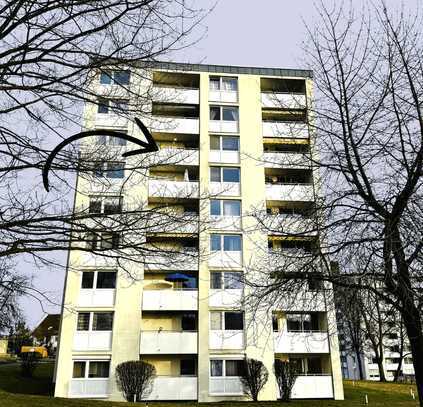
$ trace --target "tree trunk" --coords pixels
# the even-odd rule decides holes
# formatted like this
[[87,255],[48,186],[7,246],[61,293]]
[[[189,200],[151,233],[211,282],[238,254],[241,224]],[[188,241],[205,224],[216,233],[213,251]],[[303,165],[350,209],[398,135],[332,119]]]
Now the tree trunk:
[[361,355],[359,350],[357,348],[356,353],[356,355],[358,367],[359,373],[359,379],[362,380],[364,379],[364,375],[362,363]]

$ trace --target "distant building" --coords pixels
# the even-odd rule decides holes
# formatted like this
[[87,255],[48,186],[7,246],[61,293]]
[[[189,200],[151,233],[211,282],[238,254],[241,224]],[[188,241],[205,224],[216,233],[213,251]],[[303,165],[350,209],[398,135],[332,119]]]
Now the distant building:
[[58,335],[60,320],[60,314],[47,314],[35,328],[32,332],[32,335],[34,339],[34,344],[40,346],[45,346],[48,350],[49,356],[55,355],[57,349]]

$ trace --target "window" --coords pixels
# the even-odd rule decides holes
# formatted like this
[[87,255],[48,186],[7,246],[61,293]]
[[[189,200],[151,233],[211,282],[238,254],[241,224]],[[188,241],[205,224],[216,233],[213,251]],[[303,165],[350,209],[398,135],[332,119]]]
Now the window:
[[227,151],[239,151],[239,137],[221,136],[212,135],[211,137],[210,135],[210,149],[213,150],[222,151],[220,150]]
[[183,331],[196,331],[197,329],[196,319],[196,315],[194,314],[183,314],[181,320],[181,327]]
[[235,251],[239,252],[242,251],[241,235],[230,235],[210,234],[210,243],[211,251],[221,251],[223,246],[223,251],[232,252],[230,251]]
[[119,178],[123,178],[124,174],[125,162],[97,162],[93,164],[93,175],[97,177],[105,177],[114,179]]
[[317,313],[312,313],[308,314],[287,314],[286,319],[287,317],[287,328],[288,332],[317,331],[319,330],[318,316]]
[[244,359],[240,359],[236,360],[210,360],[210,377],[239,377],[243,375],[244,363]]
[[113,323],[113,312],[78,312],[77,327],[77,331],[111,331]]
[[85,378],[86,367],[86,363],[88,362],[82,361],[74,361],[73,368],[73,372],[72,377],[75,378]]
[[214,121],[218,121],[222,120],[227,121],[238,121],[239,119],[238,111],[238,107],[232,106],[210,106],[209,115],[209,119]]
[[101,235],[101,249],[106,250],[113,249],[117,249],[119,246],[120,236],[118,232],[103,232]]
[[92,289],[94,285],[94,277],[95,273],[90,271],[88,272],[84,272],[82,273],[82,277],[81,288],[86,289]]
[[211,311],[210,314],[210,330],[244,330],[244,321],[243,312],[217,311]]
[[102,135],[97,137],[97,144],[101,145],[118,146],[124,146],[127,144],[127,140],[123,138],[119,137],[115,137],[107,135]]
[[210,200],[210,214],[213,216],[241,216],[241,201],[237,200]]
[[116,271],[100,271],[96,272],[92,271],[84,271],[82,274],[81,288],[86,289],[93,289],[94,287],[97,289],[116,289]]
[[272,315],[272,327],[274,332],[278,332],[279,328],[278,330],[278,317],[276,315]]
[[323,290],[323,282],[318,279],[314,277],[308,277],[307,280],[308,286],[308,290],[311,291],[319,291]]
[[119,196],[111,196],[107,197],[95,196],[91,196],[89,204],[89,213],[117,214],[122,212],[122,206],[123,198]]
[[210,90],[215,91],[221,90],[228,91],[237,91],[238,88],[237,83],[237,78],[235,77],[228,77],[210,76],[209,85]]
[[130,80],[130,71],[126,70],[115,70],[113,71],[109,70],[105,70],[100,73],[100,83],[103,84],[108,85],[112,84],[125,85],[129,84]]
[[196,360],[194,359],[181,359],[180,362],[180,374],[181,376],[188,375],[192,375],[190,376],[196,375]]
[[211,182],[226,182],[239,183],[240,181],[240,169],[236,167],[217,167],[214,166],[210,167],[210,178]]
[[212,272],[210,280],[210,289],[243,289],[243,280],[242,282],[243,277],[242,273],[238,272]]
[[108,114],[120,112],[126,112],[128,109],[128,100],[124,99],[113,99],[99,98],[97,102],[97,112],[101,114]]
[[105,378],[109,377],[110,363],[109,361],[90,361],[89,364],[89,372],[88,377],[91,378]]

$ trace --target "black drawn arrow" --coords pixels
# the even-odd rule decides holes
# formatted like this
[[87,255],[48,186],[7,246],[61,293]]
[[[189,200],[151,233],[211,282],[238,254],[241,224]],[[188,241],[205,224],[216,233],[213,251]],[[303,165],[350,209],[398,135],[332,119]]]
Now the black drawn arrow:
[[158,151],[159,149],[153,137],[142,121],[137,118],[134,119],[136,123],[146,138],[147,142],[142,141],[137,138],[130,136],[125,133],[118,131],[107,129],[100,129],[81,132],[73,135],[63,141],[54,148],[48,157],[43,167],[42,171],[43,183],[46,191],[49,191],[49,186],[48,175],[52,162],[59,151],[68,144],[76,140],[87,137],[102,135],[121,138],[138,145],[143,148],[125,152],[122,157],[134,156],[135,155]]

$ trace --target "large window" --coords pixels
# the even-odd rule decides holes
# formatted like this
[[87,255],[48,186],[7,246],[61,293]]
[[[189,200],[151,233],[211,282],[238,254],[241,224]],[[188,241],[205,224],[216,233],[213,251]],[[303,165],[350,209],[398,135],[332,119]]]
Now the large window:
[[230,252],[234,251],[238,252],[242,251],[242,246],[241,235],[232,235],[210,234],[210,245],[211,251],[222,251]]
[[221,136],[214,135],[210,136],[210,150],[219,151],[239,151],[239,137],[225,136]]
[[99,177],[103,177],[115,179],[120,178],[124,178],[125,162],[120,162],[110,161],[108,162],[98,162],[94,163],[93,167],[93,172],[94,176]]
[[243,274],[240,272],[211,272],[210,281],[210,289],[243,289]]
[[128,100],[124,99],[112,99],[100,98],[97,103],[98,109],[97,107],[97,112],[101,114],[107,114],[127,112],[128,110]]
[[232,106],[210,106],[209,115],[210,120],[217,121],[223,120],[224,121],[238,121],[239,119],[238,111],[238,107]]
[[197,319],[196,314],[192,313],[187,313],[182,315],[181,320],[181,329],[184,331],[196,331],[197,329]]
[[210,169],[210,182],[219,182],[240,183],[240,169],[237,167],[223,167],[212,166]]
[[243,312],[221,311],[211,311],[210,314],[210,330],[235,330],[239,331],[244,329],[244,317]]
[[196,364],[197,364],[195,359],[181,359],[180,362],[180,375],[183,376],[195,376],[196,374]]
[[237,217],[241,216],[241,200],[215,200],[211,199],[210,202],[210,214],[213,216],[233,216]]
[[318,315],[317,313],[301,314],[293,314],[290,313],[286,315],[287,323],[287,328],[288,332],[300,332],[319,331],[319,326]]
[[85,271],[82,273],[81,288],[86,289],[116,289],[116,275],[117,275],[116,271]]
[[238,82],[236,77],[228,77],[210,76],[209,85],[210,90],[215,91],[223,90],[224,91],[237,91],[238,87]]
[[86,243],[86,248],[93,251],[98,250],[108,250],[112,249],[115,250],[119,248],[120,242],[120,234],[117,232],[88,232],[85,239]]
[[210,377],[239,377],[243,375],[244,363],[244,359],[233,360],[212,359],[210,362]]
[[123,197],[119,196],[90,196],[89,207],[89,213],[117,214],[122,212],[122,207]]
[[129,84],[130,80],[130,71],[126,70],[105,70],[100,73],[100,83],[104,85],[109,85],[114,84],[121,85],[125,85]]
[[77,331],[111,331],[113,324],[113,312],[78,312],[77,325]]
[[124,146],[127,144],[127,140],[123,138],[119,137],[116,137],[108,135],[101,135],[97,137],[97,144],[101,145],[116,146]]
[[296,370],[301,374],[311,374],[309,375],[318,374],[322,374],[323,372],[322,365],[322,361],[321,357],[314,357],[300,358],[290,357],[289,361],[292,365],[296,366]]
[[72,378],[108,378],[110,370],[110,361],[89,360],[79,361],[75,360],[73,363],[73,373]]

